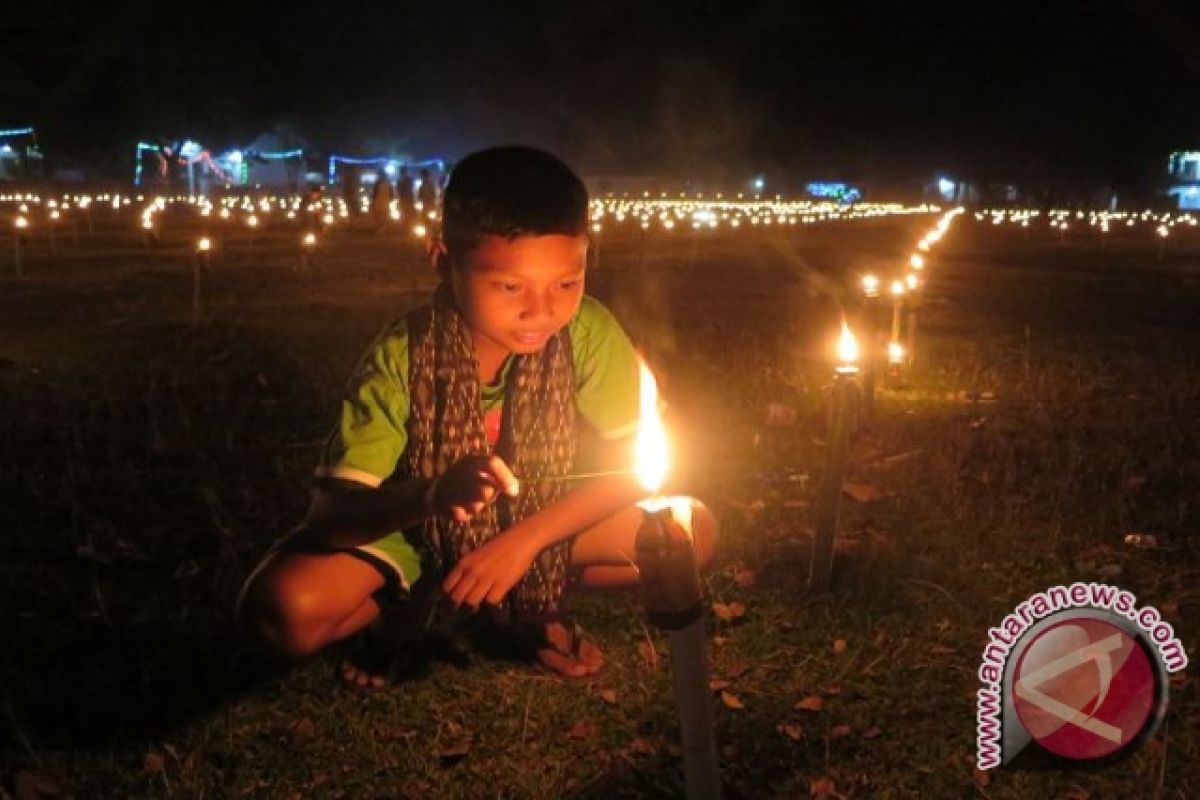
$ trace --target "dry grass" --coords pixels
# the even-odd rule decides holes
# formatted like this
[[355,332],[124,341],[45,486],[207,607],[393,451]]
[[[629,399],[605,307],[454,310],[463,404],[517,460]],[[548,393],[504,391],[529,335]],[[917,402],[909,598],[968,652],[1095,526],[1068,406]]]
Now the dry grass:
[[[887,493],[871,504],[848,503],[833,595],[811,599],[802,593],[811,523],[810,492],[820,474],[825,374],[822,345],[839,311],[826,291],[852,270],[897,260],[919,232],[914,220],[808,229],[796,234],[606,239],[590,288],[611,305],[658,367],[691,483],[723,520],[723,554],[707,581],[712,600],[745,605],[743,618],[711,621],[713,673],[744,707],[716,709],[725,774],[732,791],[748,797],[802,797],[828,779],[841,795],[897,797],[1060,797],[1190,796],[1200,790],[1197,684],[1189,675],[1175,685],[1166,728],[1134,757],[1101,771],[1000,773],[982,790],[972,783],[975,672],[986,629],[1032,591],[1120,567],[1115,581],[1164,611],[1191,652],[1196,646],[1200,458],[1197,252],[1175,249],[1159,264],[1151,241],[1059,244],[959,223],[933,265],[917,365],[906,386],[881,393],[876,421],[853,442],[851,477]],[[560,685],[519,666],[472,655],[464,666],[435,660],[424,676],[384,695],[362,697],[336,688],[332,653],[291,669],[269,664],[241,647],[228,624],[233,594],[264,548],[298,517],[316,450],[354,359],[371,336],[433,285],[414,242],[352,230],[335,234],[311,276],[295,273],[294,230],[224,241],[213,268],[208,322],[192,328],[186,230],[178,222],[163,248],[143,249],[112,224],[53,260],[32,252],[26,282],[5,282],[0,304],[1,621],[4,746],[0,784],[19,796],[40,781],[48,797],[555,797],[668,796],[676,790],[675,717],[664,667],[650,668],[638,646],[645,636],[635,596],[579,597],[574,609],[605,648],[610,666],[593,685]],[[1124,533],[1154,532],[1164,550],[1125,549]],[[767,426],[770,403],[796,410],[794,424]],[[796,710],[797,701],[816,696],[821,711]]]

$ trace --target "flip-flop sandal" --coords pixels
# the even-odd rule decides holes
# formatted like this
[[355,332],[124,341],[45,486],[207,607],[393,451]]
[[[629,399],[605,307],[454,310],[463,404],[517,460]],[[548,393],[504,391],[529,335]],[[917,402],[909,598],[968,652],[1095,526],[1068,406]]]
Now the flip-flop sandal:
[[[348,639],[345,654],[338,662],[335,675],[349,689],[377,691],[417,677],[428,671],[431,659],[427,616],[432,610],[432,595],[424,593],[399,602],[379,596],[382,619]],[[371,676],[372,680],[365,685],[346,679],[343,668],[347,662]],[[374,683],[375,677],[382,677],[384,681],[382,687]]]
[[[504,655],[529,664],[542,673],[568,682],[588,682],[597,678],[598,672],[572,675],[561,672],[545,662],[541,656],[541,651],[550,650],[576,663],[582,663],[581,653],[584,643],[590,641],[583,628],[558,610],[534,614],[522,614],[509,617],[504,612],[484,624],[488,645],[493,651],[502,650]],[[547,626],[556,623],[562,625],[569,637],[565,647],[547,636]]]

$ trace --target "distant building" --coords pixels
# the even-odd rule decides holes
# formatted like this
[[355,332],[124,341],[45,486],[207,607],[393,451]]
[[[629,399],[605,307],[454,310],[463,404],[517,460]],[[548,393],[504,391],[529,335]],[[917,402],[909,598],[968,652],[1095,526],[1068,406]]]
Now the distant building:
[[1177,208],[1191,210],[1200,209],[1200,151],[1176,151],[1171,153],[1168,162],[1169,185],[1166,192],[1173,200]]
[[0,181],[6,182],[38,179],[44,176],[43,155],[38,146],[34,129],[29,127],[0,130]]

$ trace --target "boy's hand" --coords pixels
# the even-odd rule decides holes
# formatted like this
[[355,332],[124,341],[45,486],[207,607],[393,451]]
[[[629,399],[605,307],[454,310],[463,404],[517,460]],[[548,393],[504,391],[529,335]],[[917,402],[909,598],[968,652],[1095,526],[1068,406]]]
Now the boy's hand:
[[503,460],[497,456],[469,455],[457,461],[431,485],[428,504],[435,513],[450,517],[463,524],[492,504],[501,492],[513,497],[519,495],[519,483]]
[[460,559],[452,569],[442,584],[442,588],[449,599],[456,607],[465,604],[477,610],[483,601],[498,606],[508,593],[522,578],[529,569],[536,554],[536,550],[527,537],[520,535],[514,528],[486,542]]

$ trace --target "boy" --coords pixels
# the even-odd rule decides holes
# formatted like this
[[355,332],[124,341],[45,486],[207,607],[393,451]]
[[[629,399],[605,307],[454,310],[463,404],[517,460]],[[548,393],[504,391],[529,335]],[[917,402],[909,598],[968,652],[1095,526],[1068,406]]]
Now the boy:
[[[568,167],[546,152],[524,147],[498,147],[470,155],[456,167],[444,192],[442,237],[429,246],[441,282],[431,302],[391,327],[369,348],[347,390],[340,418],[317,472],[311,505],[303,524],[274,548],[248,580],[239,602],[239,618],[250,633],[287,654],[302,656],[355,633],[361,646],[342,666],[343,680],[361,686],[384,686],[386,651],[399,645],[391,623],[399,600],[435,596],[439,590],[455,607],[488,608],[509,621],[501,635],[526,641],[530,658],[562,676],[579,677],[598,672],[604,660],[598,648],[562,616],[558,605],[569,574],[588,587],[635,585],[634,540],[642,514],[632,503],[644,493],[629,474],[596,478],[585,483],[561,479],[575,471],[576,438],[595,443],[603,463],[588,468],[630,467],[638,415],[638,366],[631,343],[609,311],[584,293],[589,203],[584,185]],[[693,525],[698,559],[703,566],[712,559],[717,524],[698,503]]]

